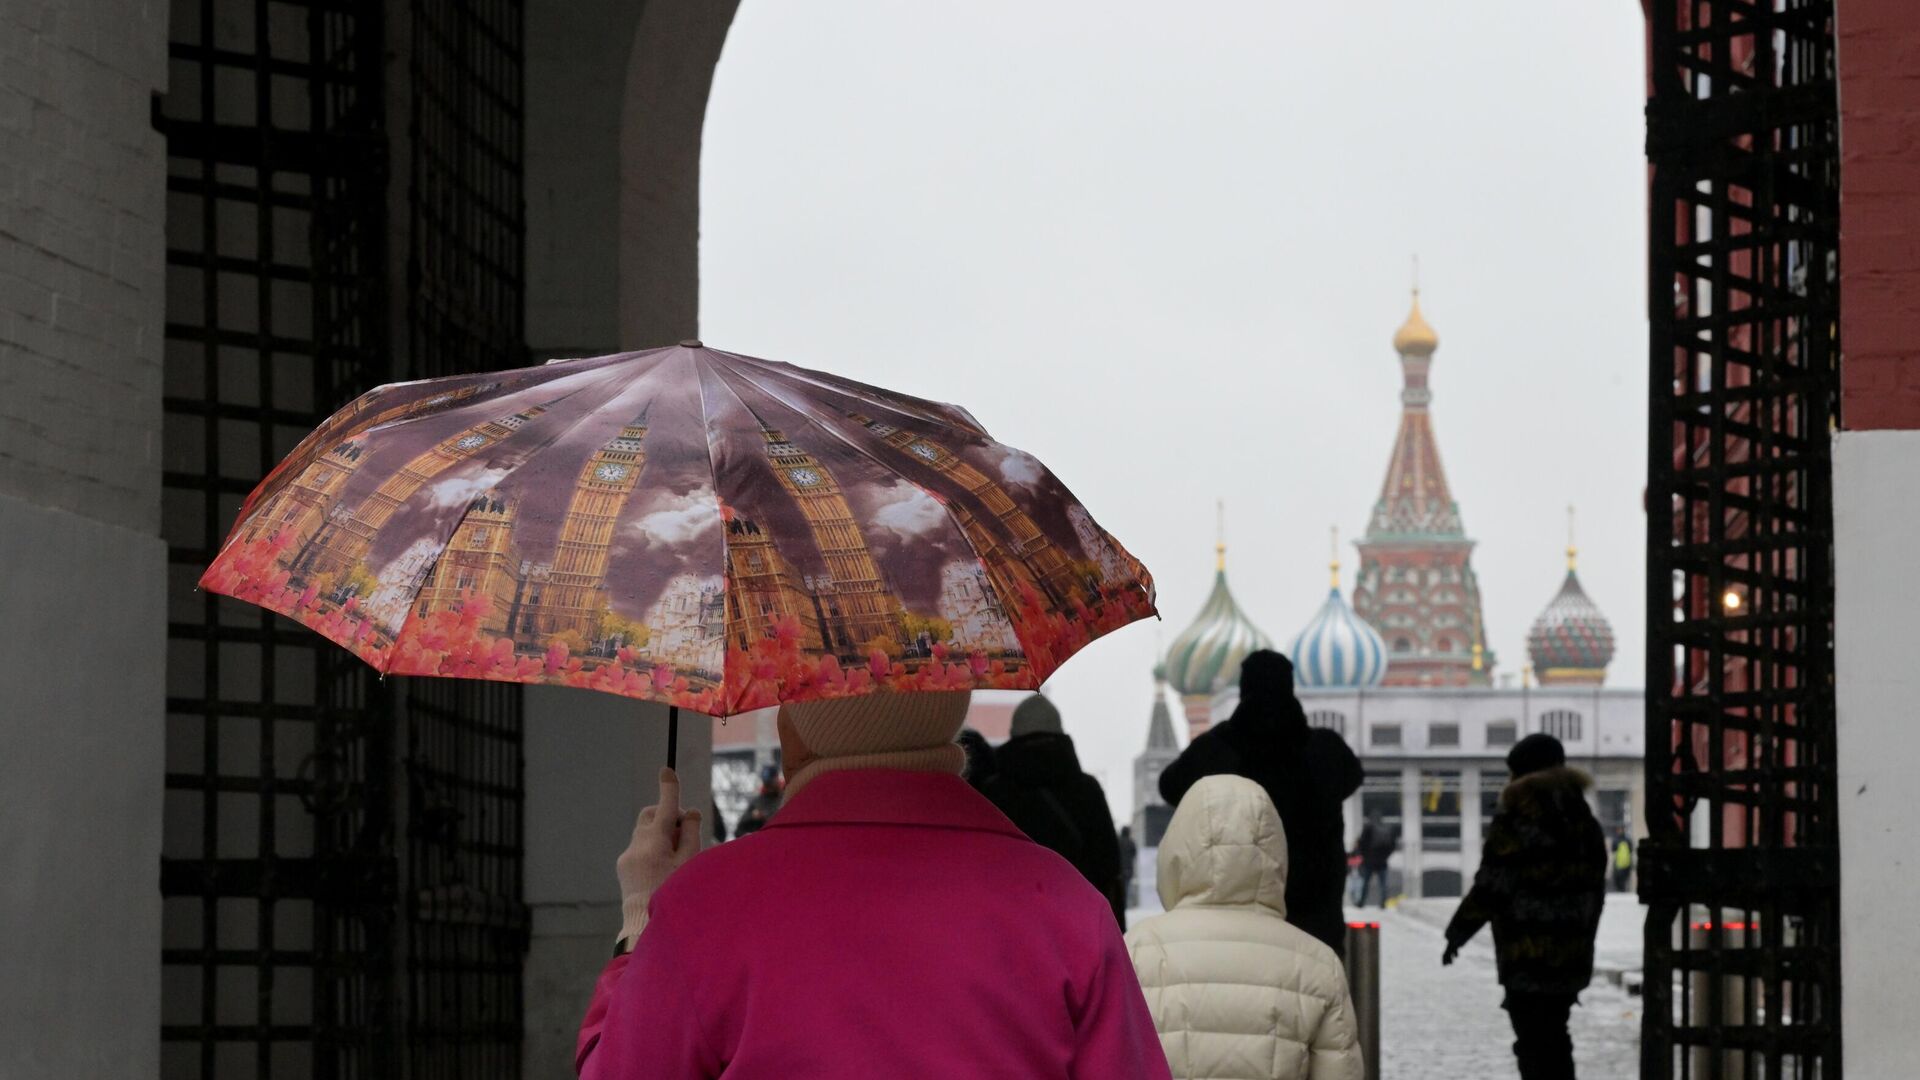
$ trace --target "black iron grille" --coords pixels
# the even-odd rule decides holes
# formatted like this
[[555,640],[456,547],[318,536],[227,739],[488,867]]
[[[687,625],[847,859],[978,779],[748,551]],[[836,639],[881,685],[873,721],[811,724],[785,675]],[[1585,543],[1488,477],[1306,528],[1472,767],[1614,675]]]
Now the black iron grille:
[[1839,1073],[1838,851],[1835,795],[1830,430],[1836,419],[1838,163],[1832,0],[1656,0],[1651,6],[1651,98],[1649,103],[1651,383],[1648,506],[1648,840],[1642,847],[1641,894],[1647,905],[1644,1077],[1837,1077]]
[[[526,921],[521,895],[521,715],[518,688],[435,680],[381,681],[352,655],[280,617],[193,589],[249,489],[313,426],[352,396],[387,380],[522,364],[521,13],[518,0],[423,0],[405,7],[368,0],[177,0],[172,6],[170,90],[154,112],[169,149],[163,526],[170,550],[161,1074],[168,1077],[517,1077]],[[394,251],[404,251],[409,300],[397,335],[387,299],[397,292]],[[407,30],[411,56],[402,81],[385,56],[393,27]],[[390,130],[389,100],[409,103],[404,143]],[[391,194],[407,184],[403,231]]]

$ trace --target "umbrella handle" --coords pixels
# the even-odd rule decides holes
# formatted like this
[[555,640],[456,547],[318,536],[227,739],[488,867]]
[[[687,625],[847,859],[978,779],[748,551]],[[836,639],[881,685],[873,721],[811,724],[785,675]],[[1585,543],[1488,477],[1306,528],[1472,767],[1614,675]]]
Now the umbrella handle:
[[670,705],[668,719],[669,723],[667,737],[666,764],[669,769],[677,768],[677,748],[680,708],[676,705]]

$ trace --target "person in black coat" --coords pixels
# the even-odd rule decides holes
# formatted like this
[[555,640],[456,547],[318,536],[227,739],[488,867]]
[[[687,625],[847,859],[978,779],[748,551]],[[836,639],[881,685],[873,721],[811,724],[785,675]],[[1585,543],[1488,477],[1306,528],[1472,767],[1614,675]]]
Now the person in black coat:
[[985,786],[996,770],[994,748],[980,732],[970,727],[962,728],[957,740],[966,755],[964,778],[977,790],[984,791]]
[[1390,859],[1399,844],[1396,832],[1380,821],[1377,815],[1369,813],[1355,843],[1354,854],[1358,856],[1360,881],[1356,901],[1357,906],[1365,906],[1373,880],[1379,880],[1380,905],[1384,907],[1388,898],[1388,867]]
[[1199,735],[1159,777],[1161,797],[1172,807],[1199,780],[1209,775],[1235,774],[1258,782],[1273,800],[1287,835],[1290,865],[1285,892],[1288,921],[1341,953],[1345,944],[1344,894],[1347,872],[1343,802],[1358,789],[1364,777],[1359,761],[1338,733],[1310,728],[1293,688],[1293,666],[1287,658],[1271,649],[1250,653],[1241,664],[1240,702],[1229,719]]
[[1492,922],[1498,973],[1516,1039],[1514,1049],[1522,1080],[1560,1080],[1574,1077],[1573,1050],[1568,1028],[1570,1010],[1592,979],[1595,940],[1604,901],[1608,856],[1604,834],[1585,800],[1587,775],[1565,766],[1564,747],[1550,735],[1535,733],[1518,742],[1507,756],[1511,779],[1485,834],[1482,859],[1472,887],[1448,925],[1442,964],[1449,964],[1483,925]]
[[993,751],[994,771],[981,790],[1028,837],[1065,857],[1109,902],[1123,930],[1125,926],[1119,847],[1108,803],[1100,783],[1081,769],[1071,737],[1064,733],[1058,711],[1045,697],[1035,694],[1022,701],[1012,716],[1009,740]]

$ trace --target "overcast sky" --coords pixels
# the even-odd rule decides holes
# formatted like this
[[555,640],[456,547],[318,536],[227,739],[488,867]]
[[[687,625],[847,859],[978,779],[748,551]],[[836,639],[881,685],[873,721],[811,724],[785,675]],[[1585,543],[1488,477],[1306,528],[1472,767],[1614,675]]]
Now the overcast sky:
[[1643,67],[1639,6],[1628,1],[1524,5],[1505,0],[1380,0],[1361,6],[1278,1],[1205,3],[748,1],[733,24],[711,96],[702,171],[702,337],[713,346],[814,367],[969,408],[998,439],[1037,454],[1156,575],[1164,622],[1141,624],[1093,644],[1050,682],[1087,768],[1103,779],[1118,814],[1130,812],[1131,761],[1145,743],[1155,648],[1190,622],[1211,583],[1215,498],[1226,499],[1230,581],[1245,610],[1284,649],[1325,598],[1328,527],[1340,526],[1346,565],[1379,491],[1399,413],[1400,370],[1389,339],[1407,312],[1411,255],[1420,256],[1423,309],[1442,339],[1433,370],[1434,422],[1449,481],[1476,549],[1489,640],[1503,673],[1518,673],[1528,626],[1562,580],[1567,504],[1580,507],[1581,577],[1620,638],[1610,685],[1642,684],[1645,414]]

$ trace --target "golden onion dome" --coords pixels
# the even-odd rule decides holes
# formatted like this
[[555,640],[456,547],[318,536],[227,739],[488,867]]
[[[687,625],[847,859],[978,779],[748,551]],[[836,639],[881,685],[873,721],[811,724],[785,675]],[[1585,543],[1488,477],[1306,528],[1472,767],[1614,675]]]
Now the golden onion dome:
[[1413,292],[1412,308],[1406,319],[1394,335],[1393,344],[1396,351],[1403,355],[1429,356],[1438,348],[1438,335],[1423,316],[1419,304],[1419,293],[1417,287]]

